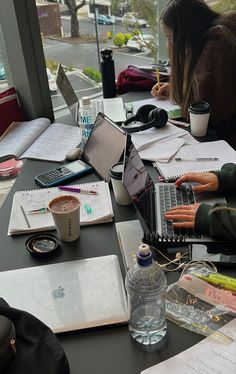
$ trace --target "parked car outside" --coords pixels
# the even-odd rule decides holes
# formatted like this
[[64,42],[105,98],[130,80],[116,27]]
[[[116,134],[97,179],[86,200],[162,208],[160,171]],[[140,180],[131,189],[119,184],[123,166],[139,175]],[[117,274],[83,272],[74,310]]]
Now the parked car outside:
[[6,75],[5,68],[3,63],[0,63],[0,80],[5,80],[6,79]]
[[130,38],[127,43],[127,47],[132,51],[147,52],[151,52],[153,45],[156,44],[156,41],[154,36],[149,34],[139,34],[141,35],[136,35]]
[[99,24],[108,25],[112,25],[114,23],[112,17],[107,15],[97,14],[97,23]]
[[148,27],[148,22],[147,20],[138,18],[138,16],[133,13],[125,13],[122,18],[122,23],[126,26],[141,28],[144,27]]
[[49,68],[46,68],[48,80],[50,93],[55,94],[57,93],[57,85],[53,76]]

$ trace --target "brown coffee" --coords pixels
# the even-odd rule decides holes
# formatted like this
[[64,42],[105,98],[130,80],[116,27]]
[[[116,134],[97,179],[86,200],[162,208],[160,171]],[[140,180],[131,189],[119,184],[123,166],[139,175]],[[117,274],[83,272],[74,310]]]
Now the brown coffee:
[[80,202],[78,198],[74,196],[68,195],[64,195],[54,198],[49,204],[49,208],[52,212],[61,213],[67,213],[72,211],[76,209],[80,204]]

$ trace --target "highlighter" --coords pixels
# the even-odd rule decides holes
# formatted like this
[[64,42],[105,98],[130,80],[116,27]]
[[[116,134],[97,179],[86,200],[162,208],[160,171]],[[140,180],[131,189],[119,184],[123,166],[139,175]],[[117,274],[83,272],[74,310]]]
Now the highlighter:
[[231,277],[216,273],[211,273],[207,276],[204,276],[200,274],[192,274],[198,278],[203,280],[211,284],[218,286],[220,286],[231,291],[236,291],[236,278]]

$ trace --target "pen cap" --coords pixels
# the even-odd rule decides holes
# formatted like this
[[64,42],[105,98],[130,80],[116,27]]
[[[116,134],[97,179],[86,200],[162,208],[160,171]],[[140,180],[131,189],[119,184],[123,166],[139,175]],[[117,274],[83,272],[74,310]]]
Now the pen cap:
[[123,184],[122,180],[123,170],[124,166],[123,163],[116,163],[109,171],[109,173],[111,177],[111,181],[115,198],[116,202],[121,205],[127,205],[132,203],[132,201],[128,193]]

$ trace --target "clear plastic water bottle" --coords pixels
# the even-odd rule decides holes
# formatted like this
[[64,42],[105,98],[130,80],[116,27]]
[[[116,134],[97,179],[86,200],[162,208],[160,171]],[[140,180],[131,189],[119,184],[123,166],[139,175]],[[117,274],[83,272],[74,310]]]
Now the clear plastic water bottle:
[[128,300],[130,316],[129,323],[129,329],[132,337],[137,341],[145,345],[156,344],[165,336],[167,329],[167,325],[165,315],[165,306],[166,278],[164,272],[153,260],[153,255],[148,245],[142,244],[139,248],[137,255],[137,263],[128,270],[126,277],[126,287],[128,294]]
[[88,139],[93,128],[94,120],[94,109],[92,105],[91,104],[90,98],[85,96],[86,97],[82,97],[81,102],[80,108],[79,109],[78,124],[81,130],[81,145],[83,149]]

